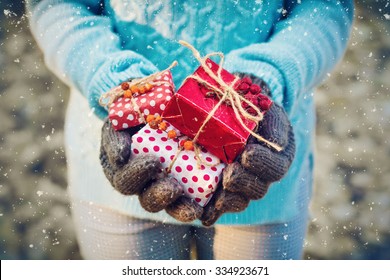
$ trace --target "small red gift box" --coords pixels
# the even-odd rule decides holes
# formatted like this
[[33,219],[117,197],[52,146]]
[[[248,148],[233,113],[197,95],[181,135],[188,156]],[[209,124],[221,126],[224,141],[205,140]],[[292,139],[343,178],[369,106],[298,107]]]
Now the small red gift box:
[[[174,85],[172,81],[171,71],[167,70],[157,77],[153,82],[154,83],[162,82],[162,84],[153,86],[153,88],[147,92],[130,98],[120,97],[113,103],[111,105],[109,109],[109,118],[115,130],[122,130],[127,128],[136,126],[145,122],[146,115],[160,116],[164,110],[167,102],[171,99],[174,91]],[[121,86],[117,86],[110,91],[115,92],[122,91]]]
[[[218,98],[206,96],[211,90],[198,82],[192,78],[188,78],[179,89],[167,105],[162,117],[178,129],[184,134],[192,138],[196,135],[202,125],[212,109],[215,107],[219,100]],[[226,163],[232,163],[235,159],[243,150],[250,134],[240,123],[237,119],[233,108],[227,104],[221,104],[212,117],[203,128],[197,140],[197,142],[207,148],[209,152],[215,155],[222,161]],[[205,71],[202,66],[193,73],[210,84],[219,88],[218,84]],[[225,83],[230,84],[235,79],[234,75],[222,69],[221,73],[221,77]],[[220,66],[207,58],[206,63],[216,75]],[[243,122],[249,129],[253,130],[256,126],[256,122],[242,118]]]

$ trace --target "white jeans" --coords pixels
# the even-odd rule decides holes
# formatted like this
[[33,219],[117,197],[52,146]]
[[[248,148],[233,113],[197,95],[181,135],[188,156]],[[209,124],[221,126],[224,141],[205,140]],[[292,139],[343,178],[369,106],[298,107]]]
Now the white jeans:
[[194,258],[201,259],[219,259],[223,260],[234,259],[300,259],[302,255],[304,238],[307,224],[303,216],[288,223],[252,226],[224,226],[220,225],[210,228],[186,225],[178,225],[149,220],[138,219],[107,208],[83,201],[73,201],[72,210],[77,235],[82,256],[86,259],[166,259],[182,260]]

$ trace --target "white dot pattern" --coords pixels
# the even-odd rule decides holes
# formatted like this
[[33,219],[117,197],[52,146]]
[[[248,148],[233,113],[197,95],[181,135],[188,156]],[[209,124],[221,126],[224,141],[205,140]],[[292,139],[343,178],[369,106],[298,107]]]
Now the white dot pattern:
[[[165,109],[166,105],[171,99],[174,92],[174,85],[172,79],[171,71],[165,71],[163,74],[158,76],[153,82],[164,82],[163,84],[154,86],[150,91],[143,95],[133,97],[133,99],[125,98],[120,98],[110,106],[109,117],[115,130],[120,130],[136,126],[144,122],[144,119],[147,115],[151,114],[155,116],[160,116]],[[120,86],[118,86],[110,91],[116,92],[121,91]],[[139,114],[141,111],[142,115]]]
[[[183,150],[179,155],[173,165],[169,175],[175,178],[183,187],[185,195],[195,200],[200,206],[204,207],[208,202],[215,191],[219,181],[220,181],[222,172],[226,165],[219,162],[218,158],[209,153],[205,148],[202,148],[200,156],[205,161],[211,164],[217,164],[214,166],[201,165],[199,169],[197,163],[194,152]],[[132,137],[132,158],[142,154],[149,154],[158,156],[164,169],[168,168],[177,153],[179,145],[178,139],[171,139],[167,138],[167,133],[163,131],[151,129],[148,124]],[[174,129],[178,132],[172,125],[168,124],[169,130]]]

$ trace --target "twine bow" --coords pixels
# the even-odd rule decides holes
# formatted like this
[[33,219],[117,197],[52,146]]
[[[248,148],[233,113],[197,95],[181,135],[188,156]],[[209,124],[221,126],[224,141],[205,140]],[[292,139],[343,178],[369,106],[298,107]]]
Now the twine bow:
[[[197,132],[193,139],[194,144],[196,142],[202,132],[203,129],[218,109],[224,102],[228,101],[234,112],[237,119],[244,129],[257,139],[278,151],[283,149],[275,143],[269,141],[253,131],[244,123],[244,119],[250,120],[256,123],[256,127],[263,118],[263,114],[258,107],[238,93],[234,88],[235,85],[240,78],[236,77],[231,84],[228,84],[222,79],[221,74],[223,68],[224,56],[222,52],[213,52],[201,58],[200,52],[187,42],[180,40],[179,43],[185,47],[189,48],[193,53],[194,57],[197,59],[204,70],[219,86],[219,88],[211,84],[197,75],[191,75],[185,79],[194,79],[200,84],[211,90],[219,99],[219,101],[210,112]],[[219,56],[220,60],[219,67],[216,75],[207,64],[207,60],[212,56]],[[244,102],[256,112],[253,115],[248,113],[242,106],[242,102]]]

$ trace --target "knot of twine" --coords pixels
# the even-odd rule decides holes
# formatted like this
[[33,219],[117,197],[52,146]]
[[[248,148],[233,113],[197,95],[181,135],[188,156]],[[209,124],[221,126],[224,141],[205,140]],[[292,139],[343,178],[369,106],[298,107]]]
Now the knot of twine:
[[[258,140],[268,145],[278,151],[283,149],[275,143],[269,141],[253,131],[244,123],[244,119],[250,120],[256,123],[256,127],[258,126],[259,122],[263,120],[263,114],[258,107],[238,93],[234,87],[240,77],[236,77],[231,84],[227,84],[222,78],[221,76],[224,60],[224,54],[220,52],[214,52],[202,57],[197,49],[186,41],[180,40],[179,43],[185,47],[189,48],[192,52],[194,56],[199,62],[204,71],[216,82],[219,87],[214,86],[199,76],[195,74],[188,77],[185,79],[193,79],[203,86],[204,86],[211,90],[219,99],[219,101],[210,112],[193,138],[193,142],[195,143],[201,134],[203,129],[221,105],[225,102],[229,102],[229,105],[233,108],[236,118],[245,130],[247,131]],[[219,67],[216,75],[207,64],[207,60],[212,56],[219,56],[220,60]],[[254,110],[255,114],[249,114],[242,106],[242,102],[244,102]],[[197,158],[199,154],[195,148]]]

